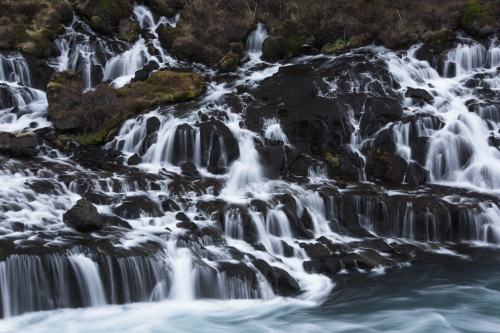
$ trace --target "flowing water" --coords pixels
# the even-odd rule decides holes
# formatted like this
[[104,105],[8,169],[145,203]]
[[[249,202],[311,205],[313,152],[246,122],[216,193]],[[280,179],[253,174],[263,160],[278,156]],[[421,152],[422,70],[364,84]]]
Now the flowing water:
[[[247,105],[245,92],[238,107],[226,101],[242,84],[253,89],[285,67],[321,61],[326,65],[353,55],[303,57],[282,65],[261,61],[261,47],[268,34],[261,23],[248,39],[242,65],[229,82],[218,80],[216,71],[197,64],[191,66],[207,79],[207,93],[202,97],[182,105],[164,107],[125,121],[114,139],[103,148],[121,152],[124,168],[101,172],[85,168],[57,150],[40,144],[38,156],[28,159],[0,157],[0,238],[3,248],[0,265],[1,314],[0,332],[92,331],[98,332],[229,331],[374,332],[500,332],[498,261],[480,262],[456,249],[466,243],[466,252],[483,251],[494,259],[500,239],[500,210],[497,199],[500,182],[500,151],[494,144],[500,132],[500,105],[496,100],[500,51],[495,38],[487,47],[463,36],[446,57],[442,76],[437,65],[416,59],[417,45],[402,53],[372,46],[354,52],[369,54],[373,63],[383,63],[398,85],[393,94],[403,103],[405,121],[391,122],[371,134],[361,133],[360,116],[350,109],[347,113],[353,132],[344,144],[354,153],[370,147],[384,131],[392,131],[397,154],[412,164],[417,158],[410,143],[417,138],[428,138],[424,166],[429,172],[429,187],[388,189],[368,181],[362,162],[358,170],[362,181],[342,191],[328,179],[326,164],[318,160],[308,167],[306,184],[267,177],[258,146],[274,142],[288,159],[294,147],[277,117],[262,118],[259,132],[242,126]],[[82,75],[87,90],[108,79],[116,87],[125,86],[146,63],[155,62],[160,70],[191,65],[174,60],[160,45],[156,31],[161,24],[175,27],[179,16],[155,18],[146,6],[135,5],[134,17],[151,35],[132,44],[99,36],[76,16],[54,43],[62,55],[47,62],[57,71],[70,69]],[[20,133],[52,125],[46,119],[47,101],[44,92],[32,88],[29,67],[20,53],[0,54],[0,131]],[[62,222],[62,215],[84,196],[91,194],[103,199],[96,206],[100,214],[120,217],[132,226],[87,234],[77,233]],[[328,254],[344,253],[346,246],[362,263],[379,261],[370,269],[344,257],[339,263],[341,270],[331,278],[307,268],[313,263],[310,247],[327,243],[338,249]],[[341,86],[339,78],[323,78],[328,89],[317,94],[333,100],[338,91],[376,94],[381,81],[368,71]],[[432,96],[433,103],[422,103],[404,95],[407,87],[426,89]],[[426,260],[401,260],[402,253],[414,259],[416,250],[387,252],[388,243],[398,248],[424,249]],[[128,158],[138,153],[143,159],[137,167],[127,166]],[[359,245],[365,238],[384,242],[374,248]],[[197,223],[193,232],[178,223],[185,218]],[[181,169],[184,161],[193,161],[196,171]],[[439,206],[421,204],[426,199],[439,200]],[[434,193],[444,187],[453,189],[439,196]],[[278,279],[288,287],[278,288]]]

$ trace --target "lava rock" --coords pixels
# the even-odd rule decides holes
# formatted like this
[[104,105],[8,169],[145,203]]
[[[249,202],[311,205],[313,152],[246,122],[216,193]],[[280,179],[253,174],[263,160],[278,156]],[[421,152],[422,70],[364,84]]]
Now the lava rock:
[[418,88],[414,88],[408,87],[406,93],[405,92],[405,97],[409,97],[413,99],[414,103],[418,103],[425,102],[431,104],[434,100],[434,98],[430,93],[423,89]]
[[147,135],[149,135],[157,131],[160,127],[161,123],[159,119],[157,117],[153,116],[153,117],[148,118],[146,122],[146,129]]
[[130,165],[137,165],[141,163],[142,163],[142,158],[136,153],[134,154],[128,158],[127,163]]
[[252,263],[262,274],[268,281],[272,287],[274,292],[278,295],[286,297],[292,297],[296,296],[301,293],[301,289],[298,283],[289,273],[282,269],[274,266],[270,266],[267,262],[261,259],[253,259]]
[[63,215],[63,222],[70,227],[78,231],[84,232],[101,229],[103,226],[103,222],[101,217],[98,212],[96,207],[91,203],[85,199],[80,199],[70,210],[66,211]]

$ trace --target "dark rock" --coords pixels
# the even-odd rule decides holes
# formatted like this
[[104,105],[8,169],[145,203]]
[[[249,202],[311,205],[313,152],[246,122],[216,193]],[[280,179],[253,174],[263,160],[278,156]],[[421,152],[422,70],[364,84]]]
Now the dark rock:
[[197,169],[196,165],[192,162],[190,161],[186,161],[180,165],[181,170],[184,171],[188,172],[192,172],[196,170],[198,170]]
[[430,138],[428,137],[421,137],[414,139],[410,144],[412,152],[412,159],[418,162],[420,165],[425,166],[426,163],[427,149],[429,142]]
[[[219,121],[211,121],[209,122],[205,122],[199,125],[200,129],[201,142],[203,165],[209,166],[209,165],[225,167],[224,162],[228,165],[237,159],[240,154],[238,142],[232,133],[225,124]],[[226,161],[222,161],[222,156],[226,156]],[[224,155],[222,149],[223,145],[226,154]]]
[[393,182],[401,183],[404,179],[407,170],[408,164],[406,160],[400,156],[390,154],[386,151],[380,148],[372,148],[367,151],[367,161],[365,169],[366,173],[375,179],[384,179]]
[[252,263],[262,274],[268,281],[272,287],[274,292],[278,295],[286,297],[292,297],[298,295],[301,291],[300,287],[296,280],[287,272],[277,267],[271,266],[265,261],[261,259],[253,259]]
[[128,219],[135,219],[139,218],[143,216],[154,217],[159,217],[163,215],[163,214],[155,202],[148,198],[144,196],[136,196],[132,197],[128,197],[124,199],[123,203],[114,208],[113,211],[117,216]]
[[228,171],[228,169],[223,167],[215,166],[211,165],[207,167],[207,171],[215,175],[222,175],[227,173]]
[[134,154],[128,158],[127,163],[130,165],[137,165],[141,163],[142,163],[142,158],[136,153]]
[[285,170],[286,166],[285,164],[286,160],[284,145],[279,145],[261,146],[257,146],[256,149],[259,154],[264,176],[270,179],[275,179],[279,178],[280,173]]
[[394,141],[394,132],[392,128],[393,127],[391,127],[380,132],[377,137],[373,142],[373,146],[377,148],[382,148],[389,152],[390,154],[394,154],[396,151],[396,144]]
[[101,217],[102,223],[106,225],[118,227],[122,227],[128,229],[132,229],[132,226],[126,221],[118,217],[113,215],[108,215],[102,214],[100,215]]
[[81,127],[83,124],[81,119],[73,115],[63,116],[62,118],[53,120],[54,125],[57,129],[62,130],[66,130],[75,129]]
[[191,221],[184,221],[179,223],[178,224],[177,222],[176,227],[181,228],[187,229],[193,231],[198,229],[198,225],[195,223]]
[[408,165],[404,181],[411,184],[417,185],[422,184],[430,180],[430,172],[421,166],[419,163],[411,161]]
[[176,219],[183,222],[189,222],[191,221],[187,215],[183,212],[180,212],[176,214]]
[[169,212],[180,211],[180,207],[179,206],[174,200],[170,199],[164,199],[166,200],[162,201],[161,206],[164,212]]
[[336,186],[342,189],[345,189],[347,187],[347,183],[343,180],[341,179],[336,182]]
[[146,127],[147,135],[149,135],[157,131],[160,127],[161,123],[159,119],[157,117],[153,116],[153,117],[148,118],[146,122]]
[[425,102],[431,104],[434,100],[434,98],[430,93],[423,89],[418,88],[414,88],[408,87],[404,97],[408,97],[412,98],[415,103]]
[[281,25],[271,31],[269,37],[264,42],[262,48],[264,58],[272,62],[300,55],[305,46],[312,47],[314,43],[314,38],[302,24],[289,20],[287,20]]
[[161,186],[158,183],[154,182],[150,182],[150,187],[152,191],[159,191],[161,190]]
[[394,122],[400,120],[403,114],[402,104],[400,100],[389,98],[367,98],[365,105],[365,112],[360,121],[360,132],[366,137],[371,135],[390,122]]
[[75,230],[83,232],[101,229],[103,225],[103,221],[96,208],[88,201],[84,199],[80,199],[70,210],[66,211],[63,215],[63,222],[70,227],[74,228]]

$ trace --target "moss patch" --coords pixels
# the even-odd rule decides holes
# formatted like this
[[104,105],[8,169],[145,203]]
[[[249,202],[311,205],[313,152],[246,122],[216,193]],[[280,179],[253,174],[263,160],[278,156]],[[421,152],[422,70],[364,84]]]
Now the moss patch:
[[493,17],[487,8],[479,2],[473,1],[474,2],[469,2],[465,4],[464,12],[462,19],[462,26],[467,29],[472,28],[476,23],[478,27],[489,25],[493,25],[494,23]]
[[[196,73],[162,71],[154,73],[145,81],[137,81],[118,89],[102,84],[97,85],[95,89],[82,94],[84,88],[82,78],[72,70],[53,74],[53,80],[47,85],[47,98],[49,102],[48,118],[61,124],[59,128],[76,129],[78,135],[76,140],[79,144],[86,145],[102,144],[111,132],[125,120],[133,115],[147,111],[161,104],[186,101],[200,95],[205,87],[203,78]],[[74,121],[75,117],[79,121]]]
[[330,152],[326,152],[325,155],[325,162],[326,162],[333,168],[339,168],[340,164],[340,160],[338,157],[334,157]]

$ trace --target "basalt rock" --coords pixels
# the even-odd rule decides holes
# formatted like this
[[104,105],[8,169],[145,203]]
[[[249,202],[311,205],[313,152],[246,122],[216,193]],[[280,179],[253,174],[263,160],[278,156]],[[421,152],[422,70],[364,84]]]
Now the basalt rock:
[[202,160],[204,165],[213,166],[220,166],[224,167],[236,160],[240,155],[238,141],[224,123],[217,121],[212,121],[208,122],[205,122],[199,125],[201,140]]
[[104,225],[101,217],[98,212],[96,207],[94,206],[88,201],[84,199],[80,199],[70,210],[63,214],[63,222],[76,230],[84,232],[89,231],[101,229]]

